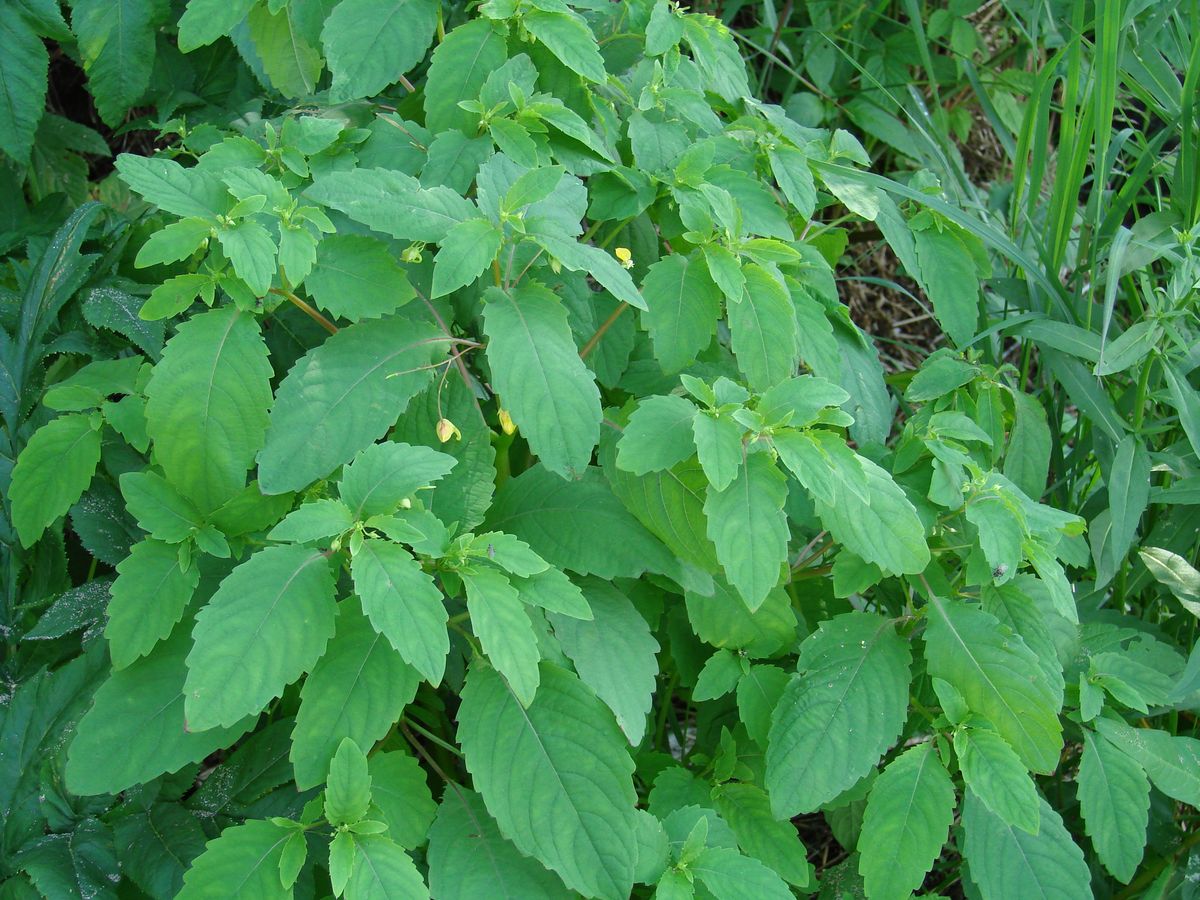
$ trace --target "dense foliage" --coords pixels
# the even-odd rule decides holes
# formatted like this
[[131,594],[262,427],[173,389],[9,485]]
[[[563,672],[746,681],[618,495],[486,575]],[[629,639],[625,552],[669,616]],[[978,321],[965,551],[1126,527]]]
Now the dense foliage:
[[[469,10],[431,0],[74,0],[0,0],[0,187],[7,209],[0,230],[0,461],[5,703],[0,708],[0,897],[716,897],[1194,897],[1198,875],[1200,539],[1200,395],[1193,383],[1200,283],[1199,10],[1174,5],[1061,3],[980,14],[973,5],[809,3],[688,11],[666,1],[490,0]],[[844,296],[861,283],[925,309],[937,332],[926,345],[860,328]],[[86,75],[94,130],[55,106],[55,72],[78,64]],[[964,150],[985,134],[999,149],[988,183]]]

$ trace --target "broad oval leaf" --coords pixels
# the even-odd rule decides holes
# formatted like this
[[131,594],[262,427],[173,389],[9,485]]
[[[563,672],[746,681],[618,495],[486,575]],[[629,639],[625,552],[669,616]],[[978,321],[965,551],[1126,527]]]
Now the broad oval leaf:
[[12,505],[12,523],[24,547],[31,547],[41,536],[47,526],[70,509],[85,491],[91,481],[100,458],[101,440],[98,417],[80,413],[57,417],[37,430],[21,453],[13,470],[8,492]]
[[633,763],[610,713],[575,676],[551,664],[541,664],[541,684],[534,702],[525,710],[495,670],[479,666],[472,668],[463,691],[459,717],[459,740],[475,784],[502,831],[523,852],[533,856],[558,873],[568,886],[588,896],[622,900],[630,893],[637,856]]
[[788,817],[817,809],[864,777],[898,736],[907,716],[911,656],[907,643],[898,636],[891,622],[878,615],[852,611],[825,622],[801,646],[797,672],[786,688],[773,715],[766,758],[766,782],[775,814]]
[[276,546],[260,550],[226,576],[206,607],[198,614],[193,635],[195,643],[187,658],[188,674],[185,686],[187,724],[190,732],[231,725],[247,715],[257,713],[317,661],[333,633],[336,611],[332,573],[326,555],[301,546]]
[[253,820],[241,825],[228,827],[219,836],[208,843],[205,851],[185,874],[183,890],[177,896],[183,900],[217,900],[221,898],[235,898],[239,900],[272,900],[292,897],[292,890],[283,886],[280,876],[280,863],[285,845],[296,831],[262,820]]
[[1078,795],[1085,828],[1100,859],[1107,870],[1122,883],[1129,883],[1143,859],[1150,802],[1150,782],[1139,762],[1086,728],[1083,733],[1084,745],[1078,773]]

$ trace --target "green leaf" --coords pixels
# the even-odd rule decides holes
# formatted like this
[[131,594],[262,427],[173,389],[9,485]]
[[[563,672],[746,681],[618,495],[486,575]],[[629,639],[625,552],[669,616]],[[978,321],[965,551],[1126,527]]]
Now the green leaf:
[[366,756],[354,740],[348,736],[340,740],[330,762],[324,804],[325,817],[335,826],[355,823],[366,817],[371,799],[371,781]]
[[656,357],[665,373],[674,373],[691,364],[712,339],[721,308],[721,294],[700,257],[671,254],[650,266],[643,282],[642,292],[647,308],[642,317],[651,335]]
[[395,82],[422,60],[432,40],[438,20],[436,3],[426,0],[341,0],[326,20],[321,35],[333,79],[329,99],[335,103],[376,95]]
[[170,638],[158,644],[148,655],[111,674],[96,693],[92,707],[80,721],[70,747],[66,768],[66,784],[73,793],[83,795],[115,794],[203,759],[216,750],[231,745],[254,721],[246,718],[229,728],[216,728],[202,732],[185,729],[184,707],[185,658],[191,645],[186,629],[177,629]]
[[0,56],[0,150],[19,163],[24,163],[29,160],[35,134],[44,112],[49,62],[49,55],[42,40],[21,17],[9,10],[9,14],[0,17],[0,44],[5,50]]
[[74,505],[91,482],[100,458],[101,444],[98,416],[81,413],[58,417],[39,428],[29,440],[16,462],[7,491],[12,507],[12,523],[24,547],[30,547],[39,539],[46,528]]
[[713,579],[714,588],[710,597],[685,590],[688,617],[696,636],[713,646],[741,650],[750,658],[760,658],[774,655],[784,647],[795,645],[797,620],[786,592],[780,586],[769,593],[766,599],[756,611],[751,612],[740,597],[718,576]]
[[343,502],[348,505],[355,520],[364,521],[372,516],[394,512],[404,499],[439,480],[451,471],[458,462],[455,458],[427,447],[392,441],[386,441],[370,446],[358,453],[344,469],[339,484],[339,492]]
[[276,258],[277,250],[274,240],[264,226],[249,220],[242,220],[233,225],[218,229],[216,235],[222,249],[231,262],[235,272],[257,297],[263,297],[268,291],[277,268]]
[[205,850],[206,836],[195,816],[179,804],[159,802],[144,810],[114,822],[114,835],[122,872],[150,896],[176,896],[181,889],[186,868]]
[[402,240],[441,242],[452,227],[480,215],[475,205],[447,187],[422,188],[415,178],[400,172],[375,168],[338,171],[318,179],[304,192],[308,198],[341,211],[352,219],[380,232]]
[[1150,783],[1140,764],[1106,740],[1098,739],[1091,731],[1083,729],[1084,745],[1077,778],[1079,802],[1086,830],[1101,861],[1109,872],[1122,883],[1128,884],[1137,870],[1143,857],[1150,802]]
[[227,827],[219,837],[209,842],[204,852],[184,875],[184,886],[176,900],[217,900],[221,898],[235,898],[239,900],[283,900],[292,896],[292,890],[281,885],[279,865],[287,842],[295,832],[293,828],[284,828],[267,821],[251,820],[242,825]]
[[1029,497],[1039,499],[1045,490],[1051,451],[1051,437],[1044,409],[1037,400],[1019,391],[1014,391],[1012,395],[1014,404],[1014,420],[1004,461],[1003,474],[1014,482]]
[[202,518],[191,503],[179,495],[164,478],[149,470],[137,472],[127,472],[120,477],[119,482],[128,512],[137,520],[139,526],[153,538],[169,543],[178,543],[190,536],[193,531],[201,526]]
[[861,558],[892,574],[914,574],[923,571],[930,561],[930,553],[925,537],[925,529],[915,509],[902,490],[885,470],[860,455],[858,461],[863,473],[865,483],[856,491],[845,482],[837,484],[836,502],[830,505],[817,500],[817,511],[822,523],[836,539]]
[[356,835],[354,839],[354,857],[344,895],[347,900],[428,900],[429,892],[411,858],[398,844],[383,835]]
[[727,315],[731,338],[731,345],[739,367],[753,390],[762,391],[797,374],[799,362],[796,315],[789,293],[768,271],[757,265],[751,264],[744,267],[746,281],[741,301],[727,304]]
[[449,229],[441,243],[441,248],[435,258],[431,298],[435,298],[446,295],[475,281],[496,258],[501,246],[501,232],[488,219],[474,218],[460,223]]
[[428,863],[430,892],[441,900],[476,900],[482,896],[501,900],[566,900],[571,894],[558,878],[535,860],[524,855],[501,835],[499,828],[487,811],[481,798],[474,792],[450,782],[446,788],[436,819],[429,831]]
[[669,468],[693,455],[696,449],[693,433],[693,421],[697,415],[697,408],[685,398],[674,395],[658,395],[644,398],[630,417],[618,444],[617,464],[621,469],[640,475]]
[[1040,827],[1037,836],[1014,828],[992,813],[969,789],[964,799],[962,819],[964,832],[963,854],[970,867],[970,875],[984,900],[1002,900],[1019,897],[1053,897],[1065,900],[1092,900],[1091,876],[1081,851],[1063,825],[1060,816],[1044,800],[1040,800]]
[[988,564],[993,570],[1005,573],[991,579],[997,583],[1003,583],[1015,575],[1023,559],[1022,545],[1026,537],[1025,524],[1004,497],[985,494],[972,498],[966,507],[965,517],[977,528],[980,548]]
[[459,102],[477,99],[488,75],[504,63],[507,56],[503,25],[478,17],[451,30],[434,51],[426,79],[424,94],[425,125],[435,135],[453,127],[465,133],[474,134],[480,117],[458,107]]
[[930,355],[910,382],[905,394],[906,399],[915,402],[923,402],[936,399],[973,380],[980,373],[978,368],[954,356],[948,351],[943,350]]
[[891,622],[877,615],[852,611],[826,621],[801,645],[796,674],[790,681],[773,715],[766,758],[766,784],[776,816],[785,817],[814,810],[855,784],[870,771],[899,735],[907,715],[911,656],[907,643],[898,636]]
[[473,666],[463,690],[459,719],[459,739],[476,786],[504,834],[521,850],[557,872],[568,886],[586,895],[620,900],[630,894],[637,854],[633,763],[610,713],[575,676],[548,663],[541,664],[541,685],[533,703],[525,710],[497,673],[488,668]]
[[776,819],[771,811],[769,797],[761,788],[749,784],[729,783],[718,787],[712,793],[720,814],[734,832],[738,846],[747,856],[755,858],[768,866],[787,882],[799,888],[806,888],[811,882],[811,868],[806,859],[806,851],[792,822]]
[[589,579],[583,583],[584,593],[593,615],[591,620],[552,614],[550,618],[564,653],[571,659],[580,678],[612,711],[631,745],[639,746],[646,730],[647,716],[651,709],[659,669],[656,655],[660,648],[645,620],[631,601],[611,584],[595,579]]
[[1038,659],[1019,636],[1012,633],[993,616],[964,602],[931,597],[929,608],[929,626],[925,632],[926,656],[929,673],[948,682],[961,693],[971,711],[987,719],[1016,752],[1024,764],[1034,772],[1049,773],[1056,767],[1062,744],[1062,726],[1058,716],[1059,702],[1038,665]]
[[1017,827],[1031,834],[1038,833],[1040,803],[1035,786],[1025,767],[1008,742],[994,732],[965,726],[954,733],[954,746],[966,785],[988,808],[1006,824]]
[[193,635],[195,644],[188,656],[188,676],[185,688],[188,728],[197,731],[234,723],[246,715],[257,713],[289,684],[314,666],[333,633],[336,611],[332,573],[325,555],[300,546],[290,545],[262,548],[227,575],[206,607],[198,614]]
[[586,272],[617,299],[641,310],[647,310],[646,303],[627,271],[617,262],[616,258],[603,250],[558,232],[533,232],[529,235],[564,267],[572,271]]
[[305,288],[318,304],[335,316],[353,321],[386,316],[416,296],[406,274],[383,243],[378,239],[362,235],[336,234],[325,238],[318,244],[316,263],[304,282]]
[[122,180],[134,191],[164,211],[182,217],[196,217],[213,221],[228,210],[232,201],[223,184],[210,174],[195,167],[186,169],[173,160],[161,157],[150,158],[126,153],[117,157],[116,166]]
[[964,347],[975,335],[978,323],[979,282],[975,263],[970,251],[960,238],[950,229],[942,230],[932,227],[913,232],[922,285],[932,302],[937,319],[957,346]]
[[767,748],[772,714],[789,680],[787,673],[775,666],[751,665],[749,672],[742,677],[738,684],[736,696],[739,715],[751,738],[762,748]]
[[165,328],[159,323],[146,321],[138,314],[143,304],[141,298],[107,286],[89,289],[83,305],[84,318],[95,327],[104,329],[125,337],[156,361],[159,357],[163,346]]
[[547,469],[567,478],[578,478],[585,471],[599,437],[602,414],[599,391],[590,372],[579,356],[568,322],[566,310],[548,289],[532,283],[510,293],[489,288],[483,314],[484,330],[488,337],[487,358],[492,370],[492,382],[535,455],[539,456]]
[[1168,796],[1193,806],[1200,802],[1200,740],[1155,729],[1133,728],[1121,722],[1106,718],[1098,718],[1095,722],[1096,730],[1108,741],[1141,765],[1157,789]]
[[107,125],[116,126],[127,111],[141,100],[148,87],[155,58],[155,35],[159,18],[158,10],[150,0],[77,0],[72,6],[71,23],[88,78],[88,86],[100,115]]
[[441,333],[431,325],[398,317],[360,322],[339,331],[296,363],[278,388],[262,451],[258,454],[260,484],[267,494],[300,489],[330,472],[378,439],[392,426],[411,400],[433,377],[432,363],[446,352]]
[[1148,504],[1151,478],[1151,460],[1145,445],[1136,436],[1125,436],[1118,446],[1107,476],[1108,496],[1111,524],[1106,549],[1110,559],[1109,567],[1101,566],[1101,560],[1097,560],[1098,568],[1113,574],[1121,565],[1133,544],[1141,518]]
[[372,802],[382,815],[383,820],[388,826],[388,837],[403,847],[411,849],[423,844],[437,808],[430,793],[425,773],[415,759],[402,752],[383,752],[375,751],[368,757],[368,768],[372,783]]
[[582,592],[565,573],[556,568],[551,567],[542,572],[523,578],[516,578],[512,580],[520,595],[522,602],[538,607],[546,611],[583,620],[589,620],[594,616]]
[[768,156],[772,173],[787,199],[803,218],[808,219],[812,217],[816,202],[816,189],[813,175],[808,163],[808,157],[801,151],[785,145],[781,145],[770,150]]
[[718,491],[724,491],[737,475],[741,467],[743,452],[743,428],[731,418],[700,412],[694,416],[692,423],[695,443],[699,461],[712,488]]
[[561,11],[547,11],[535,8],[525,13],[520,20],[525,29],[548,48],[563,64],[589,81],[603,84],[608,78],[596,39],[584,19],[564,6]]
[[535,632],[522,604],[518,592],[503,574],[495,570],[481,567],[474,571],[459,571],[465,587],[472,627],[490,661],[504,677],[513,693],[524,707],[533,701],[539,682],[538,662],[540,657]]
[[733,849],[725,847],[708,847],[700,852],[699,856],[687,865],[687,871],[694,874],[707,889],[719,900],[791,900],[795,895],[774,871],[758,860],[743,855]]
[[693,701],[702,702],[722,697],[734,690],[737,686],[743,674],[742,664],[738,656],[727,650],[722,649],[713,654],[705,663],[698,676],[692,692]]
[[1138,551],[1139,557],[1155,579],[1169,589],[1189,612],[1200,618],[1200,572],[1178,554],[1158,547],[1146,547]]
[[789,532],[783,508],[787,495],[787,482],[785,477],[764,453],[752,453],[747,456],[736,477],[725,490],[709,489],[704,508],[708,521],[708,535],[716,548],[717,557],[730,581],[751,611],[756,610],[773,587],[780,582],[782,565],[786,562]]
[[200,571],[194,564],[186,570],[181,569],[177,547],[154,540],[144,540],[132,547],[130,555],[117,566],[118,577],[112,584],[105,632],[114,669],[123,669],[151,651],[157,643],[167,637],[181,618],[199,582]]
[[[301,22],[300,8],[289,3],[276,10],[275,5],[258,5],[251,10],[248,17],[249,32],[265,72],[272,86],[287,98],[306,98],[314,92],[324,66],[324,62],[319,51],[310,41]],[[288,269],[298,279],[300,274]]]
[[188,0],[187,8],[179,20],[179,49],[185,53],[209,44],[230,33],[246,16],[254,4],[254,0]]
[[373,627],[360,610],[357,599],[351,597],[339,604],[336,632],[304,683],[289,755],[294,767],[297,785],[302,791],[323,783],[340,738],[351,738],[358,746],[370,748],[385,735],[415,695],[418,682],[417,674]]
[[449,644],[446,628],[447,615],[440,590],[407,550],[397,544],[375,539],[366,539],[355,555],[351,566],[355,589],[361,598],[364,610],[377,630],[384,635],[400,655],[433,685],[440,684],[443,675]]
[[246,483],[246,474],[262,444],[267,425],[267,411],[271,402],[270,382],[272,371],[256,319],[233,308],[222,308],[196,315],[180,326],[167,345],[146,387],[147,431],[154,443],[154,457],[173,486],[204,513],[213,511],[242,490]]
[[350,510],[342,501],[330,498],[323,498],[305,503],[285,517],[268,534],[269,540],[305,543],[342,534],[351,529],[355,522],[355,518]]
[[863,875],[869,897],[906,899],[919,888],[939,855],[954,817],[955,787],[929,742],[909,749],[892,761],[874,782],[864,814],[858,845],[860,856],[858,870]]

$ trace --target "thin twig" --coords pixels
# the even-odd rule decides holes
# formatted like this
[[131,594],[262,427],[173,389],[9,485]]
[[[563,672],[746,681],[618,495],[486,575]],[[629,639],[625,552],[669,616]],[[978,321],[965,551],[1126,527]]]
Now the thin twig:
[[579,352],[580,359],[586,359],[598,343],[605,333],[615,322],[629,305],[626,301],[621,301],[618,306],[605,322],[601,324]]
[[270,293],[283,296],[313,319],[332,335],[338,333],[339,329],[316,309],[292,292],[284,289],[270,288]]

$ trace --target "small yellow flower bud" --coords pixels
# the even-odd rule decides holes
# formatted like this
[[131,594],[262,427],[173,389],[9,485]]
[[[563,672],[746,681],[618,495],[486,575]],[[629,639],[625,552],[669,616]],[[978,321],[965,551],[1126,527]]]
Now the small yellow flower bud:
[[461,439],[461,432],[453,422],[446,418],[441,418],[436,425],[436,433],[438,438],[441,443],[445,443],[453,438],[457,440]]
[[414,243],[405,249],[401,254],[402,261],[408,263],[421,263],[422,257],[423,244]]
[[616,257],[624,268],[629,269],[633,267],[632,255],[630,249],[623,247],[618,247],[613,251]]
[[561,262],[555,258],[550,258],[550,267],[553,273],[557,275],[561,273]]
[[517,431],[516,426],[511,417],[510,413],[504,408],[498,409],[498,418],[502,431],[507,435],[512,435]]

